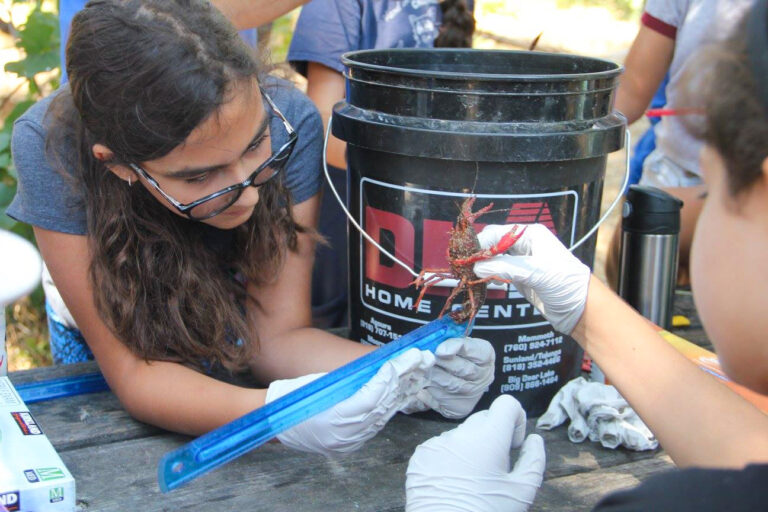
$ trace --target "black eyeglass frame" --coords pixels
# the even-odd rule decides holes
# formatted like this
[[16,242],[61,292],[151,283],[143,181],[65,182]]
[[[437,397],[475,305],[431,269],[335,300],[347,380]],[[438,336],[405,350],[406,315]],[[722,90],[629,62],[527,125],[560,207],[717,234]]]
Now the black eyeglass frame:
[[[178,201],[164,191],[153,177],[148,174],[143,168],[133,162],[127,164],[131,169],[143,178],[165,199],[179,212],[192,220],[200,221],[212,218],[228,208],[238,200],[244,189],[250,186],[259,187],[267,183],[280,173],[285,164],[272,168],[273,174],[261,183],[256,184],[255,180],[258,175],[265,170],[274,162],[279,159],[286,161],[290,157],[298,139],[298,134],[267,93],[261,88],[261,94],[274,112],[282,122],[288,133],[288,141],[284,144],[257,168],[247,179],[242,182],[234,184],[197,200],[184,204]],[[236,190],[237,193],[229,204],[202,217],[196,217],[191,214],[193,208]]]

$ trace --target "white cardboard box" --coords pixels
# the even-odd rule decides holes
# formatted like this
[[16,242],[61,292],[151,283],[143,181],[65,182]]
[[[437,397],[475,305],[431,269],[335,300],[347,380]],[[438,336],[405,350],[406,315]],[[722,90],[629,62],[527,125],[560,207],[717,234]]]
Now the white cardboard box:
[[7,377],[0,377],[0,512],[4,507],[10,512],[18,511],[23,512],[69,512],[75,510],[75,481],[39,425],[35,420]]

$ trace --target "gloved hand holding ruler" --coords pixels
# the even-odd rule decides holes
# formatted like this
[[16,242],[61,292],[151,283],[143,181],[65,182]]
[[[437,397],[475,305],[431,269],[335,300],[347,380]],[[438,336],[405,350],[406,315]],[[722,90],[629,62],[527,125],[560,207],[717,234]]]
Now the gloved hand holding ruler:
[[375,375],[383,364],[412,348],[434,352],[441,343],[450,338],[464,336],[468,325],[456,323],[447,315],[423,326],[382,347],[375,350],[263,406],[164,455],[158,466],[158,480],[161,491],[167,492],[187,483],[197,477],[265,443],[280,433],[337,404],[350,397]]

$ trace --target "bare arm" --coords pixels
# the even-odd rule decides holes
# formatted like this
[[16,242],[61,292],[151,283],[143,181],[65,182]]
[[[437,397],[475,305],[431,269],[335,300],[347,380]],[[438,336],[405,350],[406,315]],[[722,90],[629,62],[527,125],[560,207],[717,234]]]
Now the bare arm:
[[212,2],[239,30],[254,28],[272,21],[299,6],[305,4],[308,0],[212,0]]
[[616,97],[615,109],[623,113],[631,124],[641,117],[649,104],[669,68],[674,52],[675,41],[641,24],[640,29],[629,51],[624,63],[625,71],[621,78]]
[[664,448],[679,466],[741,467],[751,462],[768,462],[768,417],[715,379],[698,368],[661,338],[650,323],[638,314],[593,276],[590,282],[585,310],[572,335],[583,346],[656,435]]
[[[373,347],[343,339],[321,330],[311,328],[310,288],[312,267],[314,259],[314,243],[307,235],[299,235],[299,249],[297,253],[289,252],[284,266],[274,284],[249,290],[257,299],[263,308],[250,307],[248,313],[260,339],[260,349],[251,366],[256,376],[264,382],[269,382],[275,379],[292,378],[311,373],[329,371],[371,351]],[[296,206],[294,213],[297,223],[306,226],[316,226],[319,203],[318,195]]]
[[201,434],[232,420],[264,404],[265,390],[242,388],[218,381],[179,364],[153,361],[148,363],[135,355],[109,331],[96,310],[88,275],[89,255],[86,237],[66,234],[35,228],[36,239],[42,255],[58,289],[88,343],[108,383],[128,412],[139,420],[171,430],[189,434]]
[[[309,62],[307,72],[307,94],[317,107],[322,117],[324,130],[327,129],[328,121],[331,116],[333,107],[337,103],[345,98],[345,84],[343,75],[335,70],[315,62]],[[329,164],[342,169],[346,169],[346,143],[331,135],[328,144],[327,160]]]

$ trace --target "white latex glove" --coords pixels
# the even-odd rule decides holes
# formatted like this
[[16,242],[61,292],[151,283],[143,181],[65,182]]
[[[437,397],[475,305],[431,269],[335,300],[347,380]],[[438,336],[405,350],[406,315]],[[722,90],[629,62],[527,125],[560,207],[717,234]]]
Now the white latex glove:
[[463,418],[470,413],[493,380],[495,369],[495,350],[489,342],[483,339],[463,337],[449,339],[440,344],[435,351],[436,361],[428,373],[428,381],[426,387],[417,395],[416,400],[405,407],[402,412],[409,413],[433,409],[445,417],[454,419]]
[[[361,447],[363,443],[376,435],[395,414],[407,404],[416,400],[416,394],[426,386],[426,372],[434,365],[435,357],[431,352],[413,348],[385,363],[371,380],[352,396],[329,409],[278,435],[278,439],[285,445],[298,450],[319,453],[329,456],[333,454],[353,451]],[[320,373],[287,380],[278,380],[271,383],[267,390],[266,399],[267,403],[324,375]]]
[[[547,227],[539,224],[527,225],[525,232],[506,253],[475,264],[474,271],[481,278],[494,276],[511,280],[517,289],[543,314],[556,330],[569,335],[582,316],[586,300],[590,275],[590,269],[570,253]],[[482,248],[488,248],[498,243],[515,225],[487,225],[478,236]]]
[[[534,433],[525,440],[526,415],[519,402],[509,395],[500,395],[488,410],[477,412],[456,428],[432,438],[418,446],[409,462],[406,481],[406,512],[521,512],[527,510],[541,484],[545,467],[545,452],[542,438]],[[510,449],[522,446],[515,468],[510,471]]]

